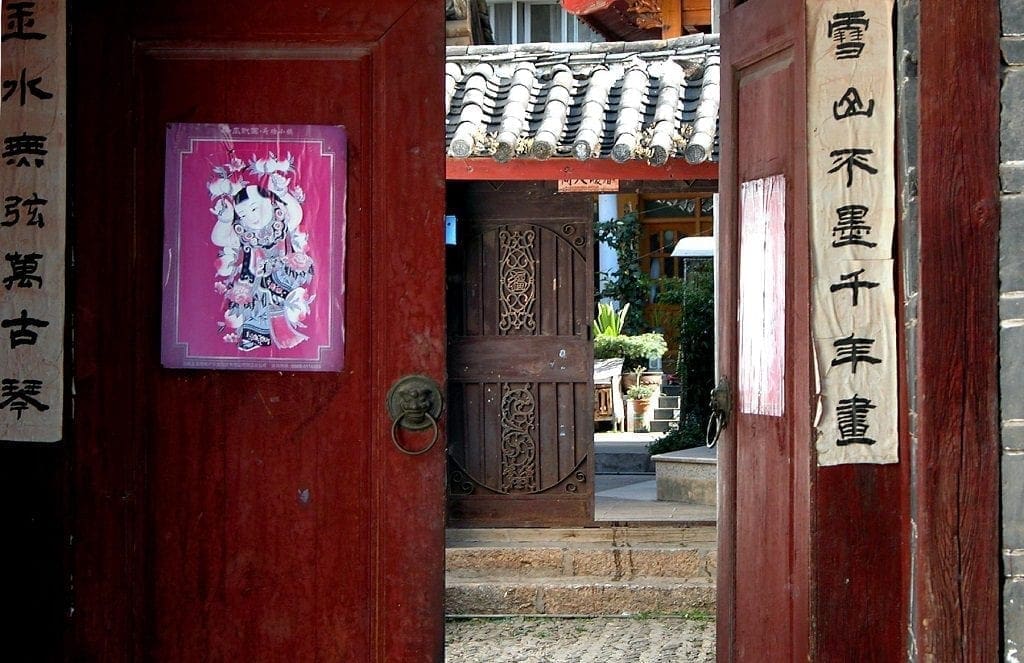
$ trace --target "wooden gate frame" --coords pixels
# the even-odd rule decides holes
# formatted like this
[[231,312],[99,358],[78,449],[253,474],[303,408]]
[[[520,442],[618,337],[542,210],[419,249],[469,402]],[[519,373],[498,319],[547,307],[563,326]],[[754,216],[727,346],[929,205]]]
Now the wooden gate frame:
[[[916,192],[919,223],[908,229],[901,218],[897,282],[911,285],[900,313],[907,330],[900,333],[900,351],[914,363],[900,368],[901,401],[915,408],[902,413],[900,465],[809,468],[812,495],[810,569],[811,586],[808,623],[793,624],[793,637],[805,637],[810,660],[860,660],[866,655],[882,660],[999,660],[1002,645],[1000,627],[1000,452],[998,418],[998,304],[1000,36],[999,6],[996,0],[985,0],[953,6],[919,0],[917,173],[902,173],[904,191]],[[737,628],[734,620],[735,589],[730,585],[729,568],[735,568],[735,548],[719,545],[718,624],[718,660],[732,661]],[[735,493],[727,489],[720,499],[720,529],[735,525]],[[735,482],[735,465],[720,457],[720,473]],[[971,86],[949,85],[959,80],[972,80]]]
[[[917,424],[913,449],[909,515],[916,528],[916,550],[908,551],[911,568],[911,648],[924,660],[999,660],[1001,648],[1000,615],[1000,442],[998,422],[998,272],[999,206],[1000,14],[997,0],[947,4],[920,0],[918,203],[919,207],[919,285],[916,358]],[[971,80],[971,86],[949,85],[958,80]]]

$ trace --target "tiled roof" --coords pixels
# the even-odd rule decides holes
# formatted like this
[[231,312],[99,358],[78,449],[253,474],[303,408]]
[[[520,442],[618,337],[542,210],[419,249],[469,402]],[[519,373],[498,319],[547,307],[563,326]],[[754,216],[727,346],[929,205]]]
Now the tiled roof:
[[719,51],[717,35],[702,34],[657,41],[448,47],[446,69],[446,135],[448,155],[461,158],[491,156],[498,161],[566,157],[579,159],[610,158],[619,163],[639,158],[655,165],[664,165],[669,158],[683,158],[694,164],[717,159],[717,125],[719,102]]

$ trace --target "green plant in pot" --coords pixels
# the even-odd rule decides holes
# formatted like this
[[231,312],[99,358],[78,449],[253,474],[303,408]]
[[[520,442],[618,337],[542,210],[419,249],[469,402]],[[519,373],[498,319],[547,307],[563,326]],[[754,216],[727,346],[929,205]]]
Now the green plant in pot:
[[634,428],[635,431],[646,431],[645,416],[650,404],[650,400],[659,388],[657,384],[642,381],[641,378],[644,372],[643,367],[638,367],[633,373],[633,383],[626,391],[627,398],[631,399],[633,404]]
[[622,336],[630,306],[627,302],[618,312],[611,304],[601,301],[598,305],[598,312],[597,317],[592,324],[595,339],[599,337],[617,337]]
[[649,357],[662,357],[667,351],[667,346],[663,334],[653,332],[631,336],[623,335],[612,336],[601,334],[595,336],[594,345],[594,358],[603,359],[621,357],[625,359],[624,371],[634,372],[637,367],[646,368]]
[[655,392],[657,388],[655,385],[640,382],[633,385],[627,390],[627,397],[637,401],[649,401]]

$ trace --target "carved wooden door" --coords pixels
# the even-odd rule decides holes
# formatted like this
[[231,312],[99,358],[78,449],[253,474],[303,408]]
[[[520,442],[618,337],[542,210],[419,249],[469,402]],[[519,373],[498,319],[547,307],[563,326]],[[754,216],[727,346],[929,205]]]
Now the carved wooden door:
[[459,217],[459,244],[449,253],[449,515],[451,524],[466,526],[582,525],[593,521],[593,442],[592,349],[588,332],[593,315],[592,286],[592,202],[588,196],[555,193],[553,183],[478,182],[449,187],[449,209]]
[[[442,381],[444,372],[443,268],[443,8],[439,2],[379,0],[374,3],[157,0],[145,2],[76,3],[73,10],[74,126],[75,292],[75,560],[74,661],[441,661],[443,656],[444,442],[415,458],[396,450],[385,398],[396,378],[414,372]],[[165,132],[168,123],[343,125],[348,135],[344,284],[320,291],[320,297],[345,298],[344,370],[338,372],[167,370],[160,363]],[[400,433],[403,445],[418,451],[431,441],[431,431]]]

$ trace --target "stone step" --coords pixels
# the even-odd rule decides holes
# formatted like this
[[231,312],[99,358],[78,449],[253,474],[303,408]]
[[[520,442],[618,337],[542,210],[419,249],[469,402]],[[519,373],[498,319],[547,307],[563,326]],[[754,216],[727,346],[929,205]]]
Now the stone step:
[[661,578],[624,581],[612,581],[602,578],[573,577],[560,579],[543,579],[535,581],[488,581],[447,579],[445,593],[445,610],[447,615],[506,615],[510,614],[549,615],[613,615],[655,612],[668,613],[699,609],[713,612],[715,604],[715,586],[711,579],[695,579],[685,580]]
[[717,484],[717,450],[704,447],[666,453],[652,456],[656,469],[656,487],[658,501],[664,501],[713,506],[716,504]]
[[669,408],[678,410],[681,406],[680,397],[676,396],[669,396],[661,395],[658,400],[657,408]]
[[626,450],[604,451],[599,450],[595,452],[595,473],[600,474],[654,474],[654,466],[645,447],[635,450]]
[[714,610],[714,579],[717,567],[716,526],[644,527],[544,528],[499,528],[449,529],[446,533],[446,613],[456,615],[491,615],[514,614],[603,615],[644,612],[673,612],[697,609]]
[[625,547],[663,544],[677,546],[701,544],[716,544],[717,529],[713,524],[681,527],[651,526],[563,528],[450,528],[446,530],[446,547],[494,546],[498,544],[511,547],[591,547],[610,546]]
[[558,579],[578,577],[598,577],[610,582],[643,578],[712,579],[716,566],[716,529],[713,525],[688,527],[539,528],[449,529],[446,535],[446,572],[449,579],[470,580],[485,578],[493,580]]
[[714,544],[706,544],[671,547],[665,544],[649,544],[641,547],[604,546],[566,547],[547,546],[515,547],[499,546],[449,547],[446,551],[446,572],[449,578],[470,580],[479,578],[519,580],[545,578],[598,577],[610,581],[629,580],[645,578],[709,579],[713,576],[716,563]]
[[648,427],[651,433],[665,433],[678,428],[678,421],[674,419],[655,419],[650,422]]
[[680,396],[681,392],[681,385],[665,384],[663,383],[660,388],[660,391],[663,396],[671,396],[676,397]]
[[679,414],[679,407],[660,407],[653,410],[654,420],[678,420]]

